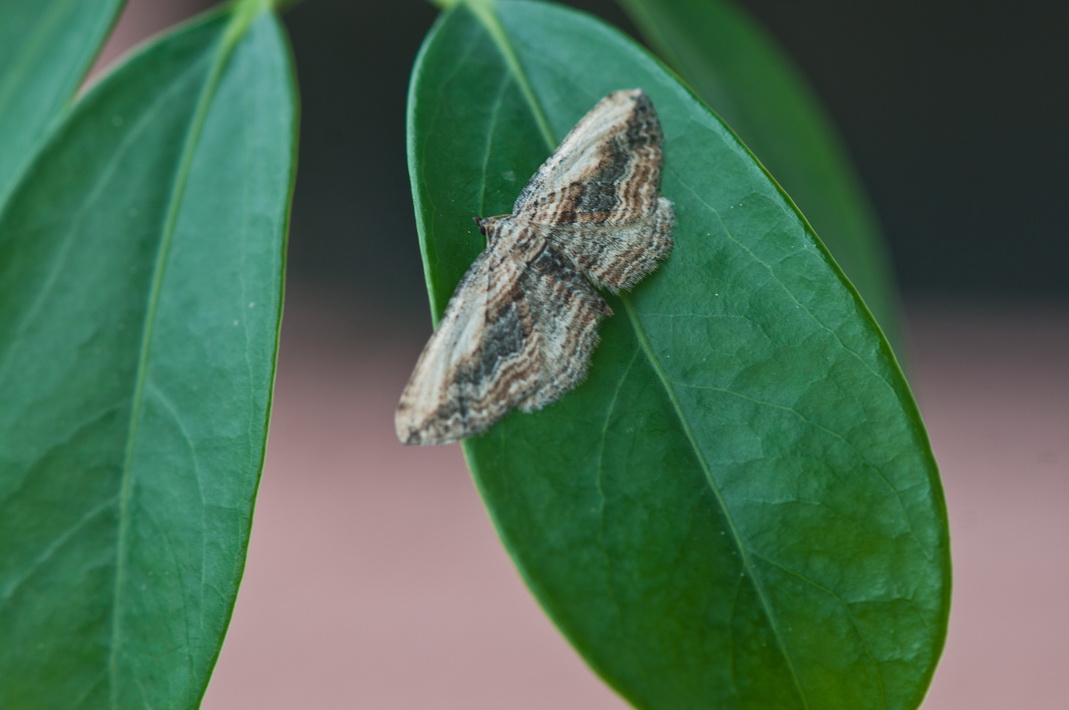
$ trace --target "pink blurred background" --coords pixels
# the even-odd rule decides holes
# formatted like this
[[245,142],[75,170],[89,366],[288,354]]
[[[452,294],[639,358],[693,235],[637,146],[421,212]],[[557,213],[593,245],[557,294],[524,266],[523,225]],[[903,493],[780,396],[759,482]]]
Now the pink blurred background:
[[[414,295],[408,304],[376,303],[366,292],[295,268],[291,270],[270,442],[245,576],[230,631],[204,702],[206,710],[294,708],[620,709],[627,705],[585,667],[532,600],[495,536],[456,446],[406,449],[393,437],[392,416],[398,395],[430,326],[418,303],[419,267],[409,209],[397,218],[406,228],[376,225],[374,235],[358,222],[293,221],[293,262],[314,252],[306,245],[330,228],[345,237],[405,242],[395,266]],[[979,295],[975,292],[908,292],[911,377],[940,464],[950,513],[955,571],[954,600],[948,644],[924,708],[928,710],[1064,709],[1069,706],[1069,689],[1061,674],[1069,661],[1069,393],[1069,307],[1064,299],[1011,294]],[[132,0],[105,57],[202,6],[194,1]],[[407,201],[402,142],[384,161],[387,186]],[[417,41],[434,10],[415,5]],[[397,50],[406,70],[416,51],[411,42]],[[403,107],[390,106],[389,125],[403,126]],[[297,199],[316,199],[311,190],[298,183]],[[339,175],[360,172],[355,164],[338,167]],[[315,13],[317,2],[308,0],[301,12]]]

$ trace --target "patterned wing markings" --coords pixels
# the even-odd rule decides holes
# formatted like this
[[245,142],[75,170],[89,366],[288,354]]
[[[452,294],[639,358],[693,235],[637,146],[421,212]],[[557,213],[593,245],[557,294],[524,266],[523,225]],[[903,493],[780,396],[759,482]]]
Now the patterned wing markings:
[[666,258],[673,248],[672,234],[675,220],[672,202],[659,196],[651,213],[624,224],[607,224],[587,223],[579,225],[557,226],[544,230],[543,235],[547,242],[558,248],[597,284],[613,291],[628,290],[644,277],[656,269],[661,261]]
[[437,330],[425,347],[402,395],[395,421],[398,437],[404,444],[442,444],[485,431],[513,409],[529,412],[541,409],[578,385],[585,378],[598,337],[597,326],[612,311],[590,282],[615,290],[629,288],[657,267],[671,250],[675,216],[671,202],[659,196],[663,138],[653,106],[642,90],[617,91],[602,100],[580,121],[522,191],[511,215],[476,220],[489,244],[458,284]]
[[439,325],[422,352],[407,386],[402,394],[395,420],[398,438],[405,444],[426,444],[449,443],[489,427],[534,391],[539,380],[538,359],[540,338],[527,295],[521,289],[520,278],[523,267],[507,249],[488,249],[479,256],[462,279],[450,301]]
[[610,307],[566,256],[547,244],[524,272],[520,282],[527,293],[536,321],[540,325],[539,378],[536,388],[518,405],[522,411],[529,412],[537,410],[555,401],[582,382],[585,378],[593,351],[598,341],[597,328],[602,318],[612,314]]
[[572,130],[559,147],[537,171],[514,204],[513,213],[539,224],[571,224],[578,223],[621,224],[646,216],[656,208],[659,195],[663,137],[657,116],[647,95],[640,90],[616,91],[601,100]]

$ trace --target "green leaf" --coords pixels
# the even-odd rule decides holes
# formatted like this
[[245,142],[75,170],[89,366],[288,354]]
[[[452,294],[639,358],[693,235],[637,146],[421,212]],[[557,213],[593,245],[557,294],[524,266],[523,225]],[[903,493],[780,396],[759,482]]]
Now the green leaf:
[[39,147],[40,141],[77,88],[107,36],[123,4],[123,0],[4,0],[0,10],[0,108],[0,192],[0,204],[13,185],[20,171]]
[[535,414],[514,413],[485,435],[464,442],[471,469],[501,536],[532,590],[562,631],[601,675],[636,706],[644,708],[909,708],[919,703],[941,649],[947,620],[949,567],[945,513],[935,463],[908,387],[870,314],[796,209],[731,131],[633,42],[587,15],[534,1],[462,5],[444,14],[426,41],[415,68],[409,107],[410,169],[433,312],[439,316],[460,276],[484,246],[471,217],[506,213],[527,179],[578,119],[612,89],[642,87],[658,109],[666,137],[663,194],[677,205],[676,248],[662,268],[612,304],[587,382],[555,404]]
[[792,197],[863,298],[895,349],[901,351],[899,300],[893,285],[884,244],[870,207],[832,125],[803,76],[789,58],[755,22],[728,0],[619,0],[660,56],[688,82],[695,92],[729,124]]
[[243,569],[253,502],[262,463],[279,325],[284,240],[294,165],[296,102],[287,47],[276,18],[247,2],[172,32],[137,54],[83,98],[28,172],[0,218],[0,611],[0,708],[196,708],[218,653]]

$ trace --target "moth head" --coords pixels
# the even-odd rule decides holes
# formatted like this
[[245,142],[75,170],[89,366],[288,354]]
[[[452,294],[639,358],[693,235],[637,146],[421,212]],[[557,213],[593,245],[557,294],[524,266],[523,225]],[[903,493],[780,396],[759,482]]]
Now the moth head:
[[486,239],[488,247],[494,241],[498,233],[500,223],[511,215],[501,215],[497,216],[483,218],[475,217],[474,219],[479,231]]

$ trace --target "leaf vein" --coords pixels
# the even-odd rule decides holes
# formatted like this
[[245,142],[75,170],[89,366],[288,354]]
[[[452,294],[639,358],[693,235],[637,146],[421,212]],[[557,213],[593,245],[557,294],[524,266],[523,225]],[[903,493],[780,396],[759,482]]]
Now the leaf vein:
[[830,589],[820,584],[814,580],[754,550],[752,554],[757,558],[812,587],[832,599],[845,610],[845,615],[860,642],[865,655],[876,669],[876,675],[879,680],[879,691],[882,707],[888,707],[886,692],[885,681],[881,671],[882,666],[880,662],[875,656],[864,635],[859,628],[853,615],[850,611],[851,604]]
[[75,239],[80,234],[82,223],[91,206],[98,200],[118,167],[122,158],[132,147],[143,131],[151,127],[158,112],[171,98],[183,88],[186,80],[193,76],[200,67],[199,62],[190,66],[171,88],[161,93],[117,145],[112,156],[102,167],[92,187],[86,193],[86,197],[72,215],[66,237],[59,246],[51,268],[34,295],[31,303],[23,312],[14,333],[8,341],[11,345],[0,362],[0,381],[4,380],[14,359],[14,351],[23,338],[30,323],[34,322],[47,297],[57,285]]
[[713,475],[709,464],[676,394],[672,383],[653,350],[639,319],[635,308],[627,294],[620,294],[621,299],[640,345],[662,385],[709,485],[740,552],[741,563],[752,581],[754,590],[763,609],[791,676],[793,684],[804,707],[809,709],[809,703],[802,685],[794,660],[787,651],[785,640],[770,600],[757,574],[741,532]]
[[80,519],[76,521],[60,534],[33,560],[26,567],[18,577],[12,579],[0,598],[3,603],[7,603],[24,583],[31,577],[34,572],[49,560],[70,541],[74,538],[75,534],[91,521],[118,501],[118,496],[112,496],[84,513]]

